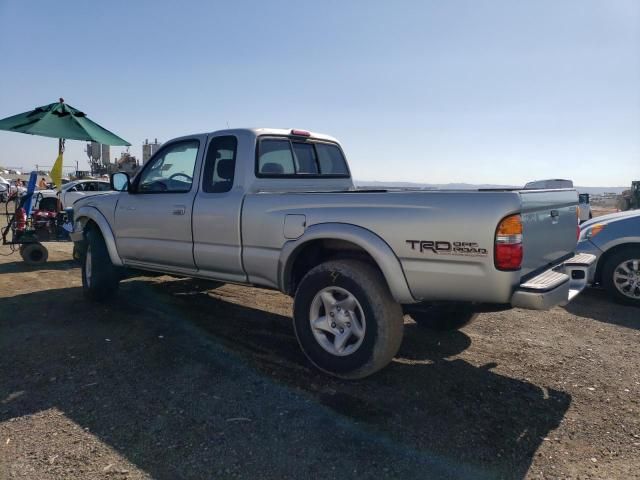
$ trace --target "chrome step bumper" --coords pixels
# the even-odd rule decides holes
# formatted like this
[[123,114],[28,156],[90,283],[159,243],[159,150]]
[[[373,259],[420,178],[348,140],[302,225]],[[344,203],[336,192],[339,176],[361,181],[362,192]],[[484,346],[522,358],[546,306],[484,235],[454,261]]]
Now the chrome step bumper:
[[546,310],[558,305],[565,305],[578,295],[587,285],[590,270],[596,267],[596,256],[584,253],[576,255],[560,264],[551,268],[519,285],[511,299],[511,305],[515,307],[538,310]]

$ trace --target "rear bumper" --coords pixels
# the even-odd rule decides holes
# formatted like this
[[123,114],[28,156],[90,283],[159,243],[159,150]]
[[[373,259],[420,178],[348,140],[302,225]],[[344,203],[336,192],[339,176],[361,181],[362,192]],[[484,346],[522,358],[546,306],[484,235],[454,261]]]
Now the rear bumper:
[[588,279],[593,277],[593,271],[596,265],[596,255],[581,253],[551,268],[519,285],[513,294],[510,303],[514,307],[537,310],[546,310],[559,305],[565,305],[579,294],[587,285]]

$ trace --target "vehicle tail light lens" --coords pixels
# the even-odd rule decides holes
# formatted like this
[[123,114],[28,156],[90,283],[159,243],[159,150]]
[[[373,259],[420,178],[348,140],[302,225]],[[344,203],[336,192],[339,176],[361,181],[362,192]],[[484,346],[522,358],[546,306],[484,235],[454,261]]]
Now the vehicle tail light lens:
[[497,269],[505,271],[513,271],[521,268],[523,258],[522,235],[523,229],[521,215],[515,214],[504,218],[499,224],[496,231],[494,263]]

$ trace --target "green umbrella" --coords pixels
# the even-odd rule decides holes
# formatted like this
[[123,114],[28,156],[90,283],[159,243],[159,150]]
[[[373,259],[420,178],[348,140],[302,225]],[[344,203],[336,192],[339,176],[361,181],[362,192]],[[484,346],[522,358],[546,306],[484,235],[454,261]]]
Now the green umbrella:
[[47,137],[59,138],[58,155],[50,174],[54,183],[60,188],[61,181],[64,144],[66,139],[93,141],[103,144],[117,146],[130,146],[131,144],[94,122],[88,119],[84,113],[64,103],[64,99],[60,98],[58,103],[54,103],[23,113],[0,120],[0,130],[10,131]]
[[120,146],[130,146],[130,143],[119,137],[86,117],[84,113],[64,103],[61,97],[59,102],[35,108],[34,110],[16,115],[0,120],[0,130],[4,130],[54,138],[93,141],[107,145]]

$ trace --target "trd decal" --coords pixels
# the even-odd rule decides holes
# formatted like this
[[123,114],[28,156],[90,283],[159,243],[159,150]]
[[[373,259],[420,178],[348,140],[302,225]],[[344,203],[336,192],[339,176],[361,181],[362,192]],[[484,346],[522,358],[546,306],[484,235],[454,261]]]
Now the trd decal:
[[412,250],[417,250],[421,253],[433,253],[439,255],[452,255],[475,256],[483,256],[488,255],[488,249],[480,248],[476,242],[458,242],[423,240],[405,240],[410,245]]

